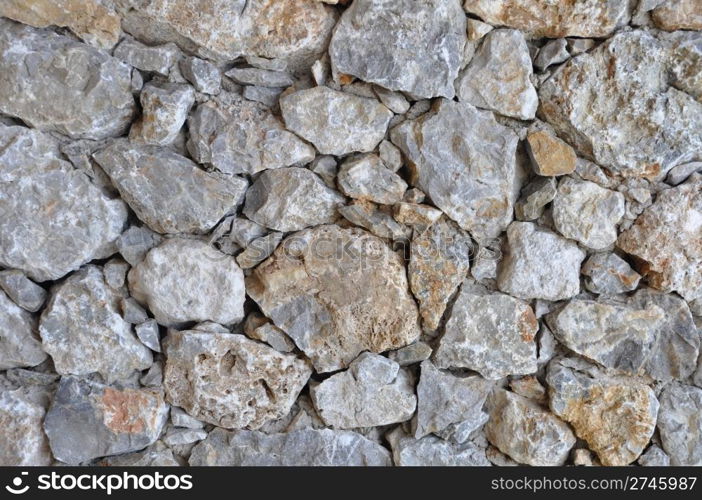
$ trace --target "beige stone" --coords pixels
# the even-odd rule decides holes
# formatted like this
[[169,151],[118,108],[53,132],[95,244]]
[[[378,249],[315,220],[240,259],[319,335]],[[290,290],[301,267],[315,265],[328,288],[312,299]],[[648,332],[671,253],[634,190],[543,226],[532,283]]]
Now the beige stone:
[[547,132],[541,131],[530,133],[527,137],[528,152],[532,162],[533,168],[538,175],[545,176],[556,176],[569,174],[575,171],[577,157],[572,147],[563,141]]
[[666,0],[653,10],[651,14],[652,19],[655,25],[660,28],[668,31],[683,30],[702,30],[702,2],[699,0]]

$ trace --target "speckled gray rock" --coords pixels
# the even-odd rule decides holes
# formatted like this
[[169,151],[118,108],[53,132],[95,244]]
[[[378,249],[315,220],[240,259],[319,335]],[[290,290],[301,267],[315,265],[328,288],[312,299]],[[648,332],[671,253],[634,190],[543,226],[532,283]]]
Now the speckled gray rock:
[[63,377],[44,421],[44,428],[49,440],[53,455],[60,461],[70,465],[76,465],[99,457],[137,451],[155,442],[168,418],[168,407],[160,393],[147,389],[117,388],[73,377]]
[[264,171],[248,191],[243,212],[252,221],[274,230],[285,232],[301,230],[307,227],[332,222],[337,218],[336,209],[345,202],[343,196],[326,186],[320,178],[308,169],[293,167]]
[[637,258],[640,264],[638,269],[650,285],[665,292],[676,291],[687,300],[693,300],[702,296],[702,175],[695,174],[686,182],[676,187],[661,192],[652,206],[648,207],[636,220],[633,226],[619,236],[617,243],[618,247]]
[[171,83],[161,83],[155,84],[150,82],[143,87],[140,94],[140,101],[142,108],[142,117],[131,126],[129,137],[130,141],[142,144],[165,146],[175,141],[187,117],[189,111],[194,102],[195,92],[193,88],[187,84]]
[[57,373],[64,375],[87,375],[96,371],[109,381],[127,378],[136,371],[148,369],[152,362],[152,354],[134,335],[131,325],[122,318],[119,307],[121,295],[106,285],[101,267],[90,265],[77,272],[55,288],[40,320],[39,329],[44,350],[52,357]]
[[203,233],[208,231],[227,213],[234,210],[242,201],[248,184],[243,178],[204,171],[191,161],[170,149],[156,146],[142,146],[119,140],[92,156],[110,177],[124,199],[136,213],[140,220],[159,233]]
[[490,464],[485,455],[485,450],[472,443],[468,443],[461,445],[456,445],[434,436],[427,436],[420,439],[416,439],[403,433],[399,428],[396,434],[394,430],[388,438],[393,452],[393,459],[396,466],[426,467],[437,466],[489,466]]
[[354,152],[372,152],[384,136],[393,113],[385,106],[376,100],[334,90],[327,87],[320,86],[285,95],[280,100],[281,111],[286,127],[314,145],[320,153],[340,156]]
[[333,371],[345,367],[364,350],[377,353],[401,347],[417,340],[419,333],[417,308],[410,295],[402,259],[381,240],[359,229],[343,229],[331,224],[303,231],[288,237],[270,258],[256,268],[246,282],[247,293],[276,325],[287,333],[311,360],[319,373]]
[[27,278],[23,272],[16,270],[5,270],[0,272],[0,288],[18,305],[27,311],[32,312],[38,311],[43,305],[47,296],[47,291]]
[[196,90],[205,94],[215,95],[220,93],[221,87],[221,74],[217,66],[209,61],[195,57],[189,57],[182,59],[179,65],[180,70],[184,78],[192,84]]
[[207,333],[196,331],[170,331],[164,343],[166,362],[164,376],[164,386],[169,402],[184,409],[193,417],[221,427],[238,429],[246,427],[256,429],[269,421],[286,416],[312,372],[308,362],[290,354],[283,354],[265,345],[249,339],[242,335],[225,333]]
[[181,464],[174,455],[173,451],[166,446],[163,442],[159,441],[141,451],[108,457],[101,461],[99,465],[104,465],[120,467],[165,467],[180,466]]
[[258,104],[244,100],[236,100],[228,105],[209,102],[199,105],[187,120],[190,135],[187,145],[189,152],[197,162],[210,165],[223,172],[253,174],[266,169],[272,169],[307,163],[314,159],[314,148],[284,128],[280,120],[264,107]]
[[254,431],[239,431],[229,432],[222,429],[214,429],[204,441],[195,446],[189,461],[191,466],[371,466],[388,466],[392,464],[390,453],[381,445],[351,431],[344,431],[304,429],[286,433],[270,434]]
[[180,52],[177,46],[172,43],[152,46],[144,44],[131,38],[126,38],[114,49],[114,57],[142,71],[159,74],[163,76],[168,76],[171,69],[175,64],[180,56]]
[[636,289],[641,278],[639,274],[633,270],[627,262],[614,253],[599,253],[591,255],[583,265],[581,272],[586,277],[584,281],[585,287],[590,291],[597,294],[608,295],[613,295],[628,292]]
[[59,132],[74,138],[98,139],[120,135],[128,128],[135,111],[135,104],[131,91],[131,71],[129,67],[106,54],[65,36],[57,35],[47,30],[38,30],[0,18],[0,101],[0,112],[20,118],[25,123],[41,130]]
[[[566,63],[540,87],[541,115],[555,127],[557,132],[583,155],[612,170],[628,176],[659,177],[676,165],[695,159],[702,147],[702,104],[689,94],[688,75],[681,69],[693,65],[692,52],[682,49],[685,39],[666,38],[643,31],[633,31],[617,34],[594,50]],[[676,83],[669,84],[669,74]],[[594,101],[590,98],[593,94],[599,96]]]
[[446,218],[442,218],[421,232],[415,232],[410,248],[410,258],[408,266],[408,276],[412,292],[419,303],[419,309],[425,328],[429,330],[437,329],[449,301],[467,275],[470,265],[469,260],[473,247],[472,241],[466,232],[460,229],[457,224]]
[[686,163],[674,167],[667,173],[666,182],[671,185],[676,186],[688,179],[694,172],[702,172],[702,161]]
[[244,333],[250,338],[264,342],[280,352],[291,352],[295,350],[295,345],[291,339],[280,329],[271,323],[263,315],[253,314],[248,316],[244,326]]
[[617,224],[625,214],[625,200],[623,195],[619,192],[608,190],[590,181],[579,181],[570,177],[566,177],[559,182],[557,193],[553,201],[553,219],[557,230],[564,236],[577,241],[589,248],[596,250],[602,250],[612,245],[617,239]]
[[337,175],[337,181],[341,192],[350,197],[382,204],[393,204],[401,201],[407,188],[405,181],[398,175],[385,166],[377,155],[369,154],[347,160],[342,163]]
[[537,93],[530,79],[533,73],[531,57],[523,34],[516,30],[499,29],[489,32],[457,82],[456,87],[459,100],[481,108],[489,109],[503,115],[524,120],[534,119],[538,105]]
[[279,232],[273,232],[251,241],[244,251],[237,256],[236,261],[242,269],[249,269],[257,265],[271,255],[283,239],[284,234]]
[[161,352],[159,329],[157,322],[153,319],[147,319],[147,320],[135,326],[135,332],[140,341],[151,350],[157,352]]
[[0,371],[18,367],[26,367],[38,365],[45,360],[47,356],[37,335],[37,321],[31,314],[14,303],[4,292],[0,291]]
[[640,466],[653,466],[666,467],[670,465],[670,457],[659,447],[655,445],[651,445],[639,458],[637,462]]
[[400,148],[408,160],[412,176],[412,183],[426,193],[438,207],[478,240],[495,238],[512,221],[513,205],[517,194],[515,156],[517,137],[511,130],[498,124],[490,112],[480,111],[468,104],[439,99],[432,110],[415,120],[406,121],[391,131],[391,141]]
[[50,390],[39,386],[10,384],[9,386],[0,388],[0,424],[3,430],[3,439],[0,439],[0,466],[50,466],[53,461],[48,441],[42,426],[50,398]]
[[391,90],[399,90],[420,98],[443,97],[452,98],[454,94],[453,83],[458,74],[466,41],[466,22],[458,0],[401,0],[390,3],[379,0],[360,0],[352,4],[344,13],[334,32],[329,51],[333,70],[340,75],[350,75],[365,81],[374,83]]
[[454,304],[442,338],[434,356],[434,361],[439,368],[467,368],[477,371],[486,378],[495,380],[510,375],[523,375],[535,372],[537,355],[535,339],[538,328],[538,322],[530,306],[522,301],[498,292],[492,293],[480,286],[467,281],[463,286]]
[[397,222],[389,212],[389,211],[370,202],[356,200],[350,204],[338,208],[339,214],[352,223],[369,231],[379,237],[389,239],[395,241],[401,241],[405,242],[409,240],[412,234],[411,228]]
[[116,245],[121,255],[132,267],[142,261],[148,251],[159,244],[163,240],[159,234],[152,231],[147,227],[132,226],[119,236],[116,242]]
[[402,367],[422,362],[430,357],[432,353],[432,348],[425,342],[419,341],[389,353],[389,358],[397,363]]
[[572,447],[577,440],[567,424],[531,400],[505,390],[496,390],[489,400],[490,418],[485,428],[487,439],[501,451],[519,463],[535,466],[555,466],[564,464]]
[[665,388],[660,396],[660,411],[658,417],[658,428],[660,432],[662,446],[669,456],[673,466],[697,466],[702,465],[702,389],[688,385],[673,383]]
[[168,239],[149,252],[144,260],[131,269],[128,276],[129,288],[133,297],[147,305],[157,321],[164,326],[177,326],[186,322],[213,321],[222,324],[229,324],[239,322],[244,317],[243,306],[245,297],[243,273],[233,257],[223,254],[203,241],[179,238]]
[[239,84],[248,85],[253,85],[265,87],[282,88],[288,87],[294,83],[291,75],[283,71],[279,71],[256,68],[233,68],[224,74]]
[[538,298],[553,301],[566,299],[578,294],[580,289],[579,275],[580,266],[586,255],[576,244],[549,231],[543,230],[533,223],[521,222],[514,222],[507,228],[507,237],[506,252],[498,267],[497,283],[500,290],[511,295],[524,299]]
[[552,65],[561,63],[570,58],[570,54],[567,49],[567,41],[564,37],[549,41],[540,48],[538,53],[534,60],[534,66],[543,71]]
[[17,126],[0,125],[0,213],[5,214],[0,220],[0,265],[24,271],[31,278],[38,281],[54,280],[94,259],[107,257],[114,252],[114,243],[127,221],[127,207],[121,201],[110,199],[93,184],[87,175],[77,170],[69,163],[60,159],[57,143],[46,134]]
[[515,215],[517,220],[526,221],[530,221],[538,219],[542,214],[546,205],[552,201],[556,195],[556,182],[553,177],[543,177],[539,176],[534,179],[522,189],[520,197],[515,204]]

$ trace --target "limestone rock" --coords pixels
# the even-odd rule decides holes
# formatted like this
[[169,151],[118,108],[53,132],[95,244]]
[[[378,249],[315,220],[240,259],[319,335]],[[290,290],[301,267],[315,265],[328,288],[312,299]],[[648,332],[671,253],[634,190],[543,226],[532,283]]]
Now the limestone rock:
[[148,319],[143,322],[135,326],[136,335],[143,344],[153,351],[157,352],[161,352],[159,330],[158,325],[154,319]]
[[171,43],[151,46],[130,38],[126,38],[114,49],[114,57],[142,71],[150,73],[156,73],[163,76],[168,76],[180,56],[180,52],[175,44]]
[[389,358],[397,363],[402,367],[422,362],[430,357],[432,353],[432,349],[426,342],[419,341],[389,353]]
[[507,239],[506,252],[499,266],[497,280],[498,288],[505,293],[524,299],[538,298],[553,301],[566,299],[578,294],[580,287],[579,278],[580,266],[586,255],[576,244],[548,231],[543,230],[534,224],[525,222],[514,222],[507,228]]
[[34,128],[47,131],[55,131],[73,138],[99,139],[120,135],[128,128],[135,110],[135,105],[131,90],[131,71],[129,67],[102,52],[67,37],[54,34],[46,30],[38,30],[0,18],[0,101],[0,112],[16,117]]
[[152,354],[134,335],[131,325],[122,318],[119,307],[121,295],[106,285],[101,268],[91,265],[83,268],[55,288],[40,321],[39,328],[44,350],[52,357],[57,373],[64,375],[87,375],[96,371],[109,381],[127,378],[136,371],[148,369],[152,362]]
[[184,78],[192,84],[197,91],[206,94],[214,95],[219,94],[221,87],[221,74],[217,66],[209,61],[195,57],[188,57],[181,60],[179,67]]
[[563,141],[545,131],[537,131],[530,133],[527,137],[527,151],[531,160],[534,170],[539,176],[555,176],[569,174],[575,171],[577,158],[573,148]]
[[440,219],[442,215],[441,211],[429,205],[409,202],[400,202],[394,206],[393,216],[398,223],[416,227],[419,231],[423,231]]
[[696,172],[702,172],[702,162],[692,162],[688,163],[685,163],[672,168],[668,173],[665,181],[672,186],[676,186],[687,180],[690,176]]
[[187,117],[188,111],[194,102],[195,94],[193,88],[186,84],[168,83],[157,84],[149,83],[141,90],[140,99],[143,113],[141,119],[132,125],[129,136],[131,141],[144,144],[162,146],[169,145],[175,141]]
[[336,219],[337,207],[343,204],[344,198],[324,184],[320,178],[308,169],[293,167],[264,171],[248,191],[243,212],[252,221],[274,230],[284,232],[301,230],[307,227],[332,222]]
[[556,181],[551,177],[537,177],[524,187],[521,192],[519,200],[515,204],[515,214],[517,219],[523,221],[530,221],[538,219],[543,213],[545,206],[553,200],[556,195]]
[[467,13],[477,15],[485,22],[494,25],[508,26],[522,31],[535,38],[558,38],[567,36],[600,38],[608,36],[617,28],[628,23],[631,13],[630,1],[624,0],[582,0],[565,4],[548,2],[541,0],[466,0],[464,7]]
[[402,91],[421,98],[428,98],[440,96],[450,98],[454,97],[453,82],[457,77],[466,40],[466,22],[458,0],[402,0],[390,3],[377,0],[360,0],[352,4],[343,14],[334,32],[329,51],[333,70],[340,75],[350,75],[365,81],[377,84],[387,89]]
[[203,241],[179,238],[166,239],[162,244],[150,251],[144,260],[131,269],[128,276],[129,288],[132,296],[149,307],[158,323],[167,326],[177,326],[186,322],[214,321],[223,324],[237,323],[244,317],[243,306],[245,296],[243,274],[234,258],[218,251]]
[[162,241],[162,237],[158,234],[146,227],[132,226],[119,236],[116,242],[116,245],[121,255],[130,265],[134,266],[143,260],[147,252],[152,248],[156,246]]
[[660,398],[660,408],[658,423],[663,448],[670,457],[670,462],[675,466],[697,466],[702,465],[702,389],[693,386],[674,383],[664,388]]
[[247,293],[261,308],[265,315],[290,336],[301,350],[311,359],[319,373],[336,370],[345,367],[364,350],[376,353],[398,348],[411,343],[419,337],[417,309],[409,293],[404,267],[400,256],[390,250],[383,241],[361,230],[328,225],[306,230],[287,238],[271,257],[256,268],[246,283]]
[[284,354],[242,335],[225,333],[205,333],[197,331],[171,331],[164,343],[166,362],[164,374],[164,385],[169,402],[184,409],[195,418],[225,428],[247,428],[257,429],[267,422],[282,417],[287,414],[307,381],[312,371],[308,363],[291,354]]
[[369,231],[376,236],[396,241],[406,242],[411,236],[412,232],[410,228],[398,222],[385,210],[370,202],[364,201],[355,201],[350,204],[338,208],[338,212],[348,221]]
[[485,451],[472,443],[468,443],[461,445],[456,445],[434,436],[426,436],[420,439],[416,439],[403,433],[398,433],[388,438],[392,448],[395,466],[425,467],[438,466],[489,466],[490,464],[485,455]]
[[668,31],[681,30],[702,30],[702,6],[697,0],[665,0],[658,5],[651,13],[651,17],[655,25],[660,28]]
[[222,429],[214,429],[205,440],[195,446],[190,458],[190,466],[388,466],[392,464],[389,452],[382,446],[352,431],[303,429],[287,433],[270,434],[254,431],[239,431],[229,432]]
[[660,447],[653,445],[648,448],[646,452],[641,455],[638,460],[637,463],[642,466],[653,466],[666,467],[670,465],[670,458]]
[[200,104],[188,119],[190,137],[187,144],[188,149],[194,159],[199,163],[211,165],[222,172],[238,174],[254,174],[265,169],[273,169],[307,163],[314,159],[314,148],[284,128],[280,120],[262,106],[245,100],[237,100],[228,105],[211,102]]
[[652,389],[635,379],[627,378],[594,378],[583,371],[578,370],[568,359],[551,361],[546,381],[549,386],[550,404],[551,410],[573,426],[578,437],[586,441],[589,448],[596,453],[603,465],[610,466],[627,465],[636,460],[648,443],[655,429],[659,404]]
[[264,342],[280,352],[291,352],[295,350],[295,345],[289,337],[280,329],[271,323],[266,318],[261,315],[252,315],[248,316],[244,326],[244,333],[250,338]]
[[443,218],[436,222],[420,233],[415,233],[410,246],[410,259],[408,267],[408,275],[411,289],[419,304],[419,309],[425,328],[432,330],[437,329],[450,298],[467,275],[470,266],[469,260],[473,247],[471,240],[467,233],[459,228],[453,221]]
[[560,38],[558,39],[549,41],[540,48],[538,54],[534,59],[534,64],[539,70],[543,71],[554,64],[559,64],[570,58],[570,54],[567,49],[568,44],[566,38]]
[[369,154],[347,160],[342,164],[337,175],[337,180],[340,190],[346,195],[353,198],[383,204],[393,204],[401,201],[408,186],[401,177],[385,167],[378,156]]
[[122,230],[127,218],[126,206],[121,201],[110,199],[91,182],[88,176],[61,159],[56,142],[46,134],[17,126],[0,125],[0,213],[5,214],[0,220],[0,265],[24,271],[31,278],[38,281],[55,280],[95,258],[105,258],[115,251],[113,244]]
[[522,301],[500,293],[490,293],[479,285],[465,282],[454,304],[442,338],[434,356],[434,361],[440,368],[469,368],[478,372],[486,378],[495,380],[510,375],[523,375],[535,372],[537,355],[535,339],[538,328],[538,322],[530,306]]
[[48,391],[41,387],[30,385],[22,385],[18,386],[14,385],[0,388],[0,423],[2,427],[3,437],[0,441],[0,466],[49,466],[53,461],[47,437],[44,433],[42,426],[48,404]]
[[40,286],[33,282],[20,271],[16,270],[5,270],[0,272],[0,287],[7,295],[14,302],[22,308],[30,312],[37,312],[43,305],[47,296],[47,292]]
[[251,269],[270,256],[277,247],[283,238],[284,234],[279,232],[272,232],[267,235],[254,240],[248,245],[244,251],[237,256],[236,261],[242,269]]
[[281,97],[280,102],[281,112],[287,128],[313,144],[320,153],[340,156],[354,152],[372,152],[383,138],[393,113],[386,107],[375,99],[363,97],[330,89],[327,87],[320,86],[298,91]]
[[282,88],[291,86],[294,82],[291,76],[287,73],[283,71],[278,71],[256,68],[233,68],[224,74],[241,85],[253,85],[265,87]]
[[310,396],[319,415],[326,424],[336,429],[348,429],[360,427],[371,427],[391,424],[408,420],[412,417],[417,403],[411,376],[395,362],[376,354],[364,353],[350,364],[348,370],[334,375],[317,385],[310,388]]
[[[174,455],[173,451],[164,445],[162,441],[158,441],[142,451],[120,455],[108,457],[103,461],[105,465],[117,467],[161,467],[180,466],[181,464]],[[99,465],[103,465],[102,461]]]
[[619,248],[636,257],[639,271],[651,286],[664,291],[676,291],[689,301],[702,296],[702,175],[694,174],[687,182],[679,186],[661,192],[652,206],[648,207],[636,220],[632,227],[620,235],[617,244]]
[[157,440],[168,417],[168,407],[160,393],[147,389],[121,389],[73,377],[63,377],[44,422],[44,428],[49,440],[53,455],[59,460],[70,465],[76,465],[99,457],[137,451],[153,443]]
[[392,142],[398,146],[410,162],[409,166],[412,173],[412,184],[418,187],[430,197],[434,204],[478,240],[494,238],[512,221],[513,206],[516,196],[517,175],[515,161],[517,137],[511,130],[498,124],[491,113],[477,110],[469,104],[440,99],[431,111],[414,120],[405,121],[391,131]]
[[37,321],[31,314],[14,303],[4,292],[0,291],[0,371],[18,367],[33,366],[37,365],[44,361],[47,357],[37,336]]
[[547,411],[531,400],[505,390],[497,390],[489,400],[490,418],[485,428],[487,439],[501,451],[519,463],[535,466],[552,466],[563,465],[576,441],[575,437],[567,424]]
[[627,262],[617,255],[613,253],[599,253],[591,255],[583,265],[581,272],[586,276],[584,283],[586,288],[593,293],[605,295],[613,295],[628,292],[636,289],[640,280],[641,276],[633,270]]
[[557,193],[553,201],[553,218],[556,229],[564,236],[577,241],[589,248],[596,250],[602,250],[612,245],[617,239],[617,225],[624,215],[625,211],[625,199],[621,193],[603,188],[592,182],[586,181],[579,181],[569,177],[560,181]]
[[120,140],[92,156],[110,177],[124,199],[142,221],[155,231],[161,233],[206,233],[228,212],[234,211],[243,198],[248,183],[239,177],[203,171],[188,159],[169,149],[156,146],[139,146]]
[[457,93],[460,100],[481,108],[489,109],[503,115],[524,120],[534,119],[538,105],[537,93],[530,79],[533,73],[531,57],[523,34],[517,30],[497,29],[488,33],[474,56],[456,84]]

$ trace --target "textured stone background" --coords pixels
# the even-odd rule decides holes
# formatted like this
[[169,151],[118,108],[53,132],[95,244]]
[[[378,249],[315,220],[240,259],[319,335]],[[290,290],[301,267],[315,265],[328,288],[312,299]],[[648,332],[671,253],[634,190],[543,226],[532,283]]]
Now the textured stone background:
[[0,8],[0,465],[98,464],[117,465],[702,465],[702,51],[701,0],[465,0],[280,0],[3,0]]

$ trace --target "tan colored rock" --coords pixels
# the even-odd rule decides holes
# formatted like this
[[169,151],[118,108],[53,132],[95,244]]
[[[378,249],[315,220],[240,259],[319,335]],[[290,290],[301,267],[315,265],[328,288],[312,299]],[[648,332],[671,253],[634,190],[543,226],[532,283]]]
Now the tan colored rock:
[[121,31],[120,26],[120,17],[101,0],[4,0],[0,5],[0,17],[6,17],[37,28],[42,28],[54,25],[68,28],[84,41],[98,48],[109,49],[113,47],[119,39]]
[[651,12],[651,17],[655,25],[660,28],[668,31],[683,30],[702,30],[702,3],[698,0],[667,0],[663,2]]
[[325,225],[296,233],[287,238],[271,257],[258,266],[245,282],[248,295],[258,303],[264,314],[291,337],[299,348],[310,358],[320,373],[344,368],[364,350],[378,353],[410,344],[419,337],[417,308],[409,293],[403,260],[380,239],[360,229],[343,229],[334,225]]
[[575,171],[577,158],[573,148],[563,141],[545,131],[531,132],[527,137],[528,152],[531,159],[534,170],[538,175],[545,176],[556,176],[569,174]]

